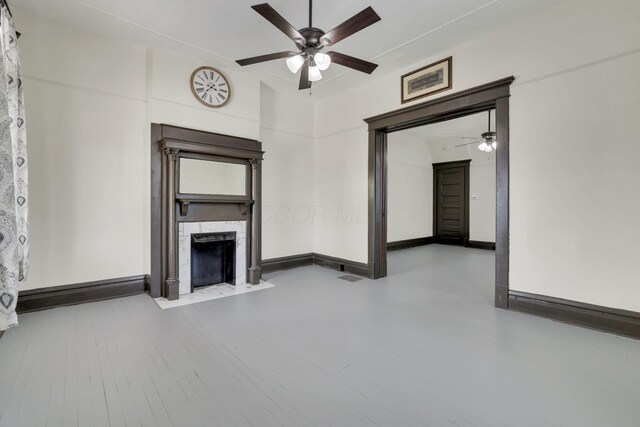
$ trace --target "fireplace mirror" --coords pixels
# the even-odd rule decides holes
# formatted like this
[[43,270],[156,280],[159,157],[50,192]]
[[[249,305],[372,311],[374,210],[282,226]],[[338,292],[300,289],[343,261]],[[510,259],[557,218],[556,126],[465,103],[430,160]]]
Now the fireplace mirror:
[[179,162],[179,192],[183,194],[229,195],[247,195],[247,165],[240,163],[235,163],[196,159],[182,157]]

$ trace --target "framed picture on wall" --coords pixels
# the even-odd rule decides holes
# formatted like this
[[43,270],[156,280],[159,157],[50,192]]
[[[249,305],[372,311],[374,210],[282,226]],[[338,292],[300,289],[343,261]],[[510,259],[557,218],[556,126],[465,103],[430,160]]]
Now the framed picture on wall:
[[401,103],[405,103],[440,92],[448,90],[452,88],[452,56],[442,60],[426,66],[406,74],[401,77]]

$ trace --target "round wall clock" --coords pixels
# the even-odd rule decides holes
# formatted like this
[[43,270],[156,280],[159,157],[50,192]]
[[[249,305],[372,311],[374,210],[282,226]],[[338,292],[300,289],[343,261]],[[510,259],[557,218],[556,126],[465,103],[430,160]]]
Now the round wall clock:
[[191,76],[190,83],[191,90],[193,94],[200,103],[212,108],[218,108],[224,106],[229,100],[231,96],[231,88],[228,79],[219,71],[211,67],[204,66],[194,70]]

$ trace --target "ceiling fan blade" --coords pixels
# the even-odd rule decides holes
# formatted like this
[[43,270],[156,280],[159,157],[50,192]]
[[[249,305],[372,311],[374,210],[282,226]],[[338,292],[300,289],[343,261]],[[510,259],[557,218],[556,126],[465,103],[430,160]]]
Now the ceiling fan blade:
[[326,46],[335,44],[340,41],[375,23],[381,19],[373,9],[372,7],[368,7],[328,32],[321,38],[321,43]]
[[236,61],[239,65],[244,66],[264,62],[283,58],[287,58],[299,54],[298,52],[288,51],[280,52],[269,54],[253,57],[237,60]]
[[369,74],[371,74],[378,66],[378,65],[367,61],[337,52],[329,52],[328,54],[331,58],[332,62],[347,67]]
[[274,9],[267,3],[251,6],[252,8],[275,26],[291,39],[298,45],[304,44],[305,38],[287,21]]
[[463,136],[459,138],[464,139],[470,139],[478,140],[482,139],[479,137],[467,137]]
[[299,86],[299,90],[310,89],[312,85],[312,83],[309,79],[309,62],[307,59],[303,65],[301,69],[301,73]]
[[457,145],[453,146],[453,148],[457,148],[469,145],[478,144],[479,144],[479,141],[475,141],[473,142],[462,144]]

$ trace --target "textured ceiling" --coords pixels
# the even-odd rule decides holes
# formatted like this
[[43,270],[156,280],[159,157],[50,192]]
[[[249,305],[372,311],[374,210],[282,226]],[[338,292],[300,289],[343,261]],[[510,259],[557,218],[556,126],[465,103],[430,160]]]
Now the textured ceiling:
[[[116,38],[150,46],[162,46],[181,50],[231,69],[238,69],[235,59],[293,49],[293,43],[267,21],[250,8],[258,0],[12,0],[12,4],[75,26]],[[407,0],[396,1],[371,0],[315,0],[313,25],[327,31],[368,6],[372,6],[381,17],[381,21],[338,43],[331,49],[380,64],[374,75],[384,75],[405,68],[420,59],[429,57],[480,35],[506,26],[560,2],[560,0]],[[325,96],[362,82],[363,74],[335,65],[323,73],[323,80],[314,85],[314,98]],[[277,89],[296,93],[298,76],[289,73],[283,59],[250,67],[254,74]],[[308,23],[308,0],[271,0],[270,4],[296,28],[306,27]]]

